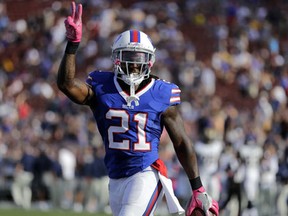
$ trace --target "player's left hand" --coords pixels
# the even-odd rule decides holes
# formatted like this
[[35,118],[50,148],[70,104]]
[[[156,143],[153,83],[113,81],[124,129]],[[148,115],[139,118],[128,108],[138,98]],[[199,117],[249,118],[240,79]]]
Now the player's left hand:
[[75,2],[72,2],[71,4],[72,14],[66,18],[64,22],[65,24],[66,32],[66,36],[68,40],[68,41],[75,42],[80,42],[82,37],[82,4],[79,4],[77,7],[77,11]]
[[203,209],[206,215],[207,216],[209,216],[209,211],[215,215],[218,216],[219,214],[219,207],[218,202],[212,199],[205,190],[206,189],[202,186],[196,190],[193,190],[193,194],[190,200],[189,201],[186,211],[186,216],[190,216],[193,211],[195,208],[199,208]]

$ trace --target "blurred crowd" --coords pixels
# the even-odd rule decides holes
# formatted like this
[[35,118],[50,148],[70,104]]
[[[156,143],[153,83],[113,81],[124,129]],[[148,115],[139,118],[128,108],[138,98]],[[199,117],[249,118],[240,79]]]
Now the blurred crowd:
[[[286,216],[288,203],[288,109],[287,105],[288,87],[288,36],[288,4],[283,1],[235,1],[221,0],[145,1],[79,0],[83,5],[83,37],[77,56],[78,77],[84,79],[91,70],[112,70],[113,66],[110,58],[112,41],[116,35],[127,29],[137,28],[150,36],[156,48],[156,62],[151,72],[161,78],[178,84],[182,90],[181,112],[189,135],[195,144],[195,149],[198,154],[200,173],[204,186],[213,197],[219,201],[221,215]],[[108,202],[108,177],[103,163],[104,151],[101,138],[89,108],[75,105],[57,89],[56,82],[57,71],[66,45],[64,20],[70,12],[70,1],[52,1],[48,8],[33,12],[29,18],[12,20],[8,14],[6,1],[0,1],[0,181],[0,200],[12,200],[18,207],[29,208],[34,205],[42,209],[55,208],[72,209],[76,211],[109,211]],[[168,167],[168,174],[173,181],[176,194],[183,206],[191,196],[189,183],[175,156],[171,141],[164,130],[160,147],[160,156]]]

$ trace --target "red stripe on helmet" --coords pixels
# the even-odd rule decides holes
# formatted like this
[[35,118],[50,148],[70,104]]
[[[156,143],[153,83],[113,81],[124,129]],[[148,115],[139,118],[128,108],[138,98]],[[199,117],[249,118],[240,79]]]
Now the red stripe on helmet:
[[130,33],[130,42],[140,42],[140,32],[136,30],[131,30]]

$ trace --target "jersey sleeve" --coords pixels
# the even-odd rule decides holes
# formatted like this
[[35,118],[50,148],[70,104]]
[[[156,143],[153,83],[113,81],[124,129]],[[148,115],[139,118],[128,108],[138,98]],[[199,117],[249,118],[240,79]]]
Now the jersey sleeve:
[[174,105],[182,103],[181,102],[181,96],[180,98],[181,91],[179,87],[177,85],[173,84],[171,90],[170,103],[170,105]]
[[157,80],[157,82],[158,82],[156,86],[158,94],[156,95],[155,99],[162,102],[163,103],[167,105],[165,106],[171,106],[176,105],[181,103],[181,90],[176,84],[168,82],[161,80]]
[[86,79],[86,83],[90,86],[92,87],[93,86],[96,84],[97,84],[97,74],[100,72],[96,71],[93,71],[92,73],[91,71]]
[[94,71],[89,73],[87,78],[86,79],[86,83],[93,88],[94,87],[95,87],[99,84],[101,84],[109,82],[110,83],[112,79],[113,81],[114,74],[113,72],[101,71]]

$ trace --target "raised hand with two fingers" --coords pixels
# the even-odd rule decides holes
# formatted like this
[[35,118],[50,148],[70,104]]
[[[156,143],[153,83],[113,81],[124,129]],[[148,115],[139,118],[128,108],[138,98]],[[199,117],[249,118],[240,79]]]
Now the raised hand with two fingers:
[[82,4],[78,4],[77,9],[75,2],[72,2],[71,4],[72,14],[66,18],[64,22],[65,24],[66,32],[66,36],[68,40],[68,41],[73,42],[79,43],[81,41],[82,37]]

